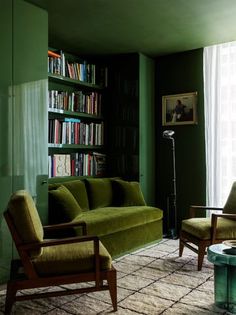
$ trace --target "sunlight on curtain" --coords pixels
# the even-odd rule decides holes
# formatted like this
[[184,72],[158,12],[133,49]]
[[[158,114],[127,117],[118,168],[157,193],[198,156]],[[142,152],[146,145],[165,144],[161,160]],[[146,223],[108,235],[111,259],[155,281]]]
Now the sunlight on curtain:
[[206,193],[207,205],[222,207],[226,201],[231,188],[232,182],[236,180],[236,41],[224,44],[211,46],[204,48],[204,97],[205,119],[206,158],[206,168],[207,172],[206,177],[207,181],[206,185],[207,189]]
[[21,189],[27,189],[35,198],[36,194],[37,177],[48,172],[47,159],[48,154],[47,153],[47,106],[44,105],[47,104],[47,80],[38,80],[40,81],[29,82],[13,86],[14,92],[14,104],[13,127],[13,175],[21,180]]

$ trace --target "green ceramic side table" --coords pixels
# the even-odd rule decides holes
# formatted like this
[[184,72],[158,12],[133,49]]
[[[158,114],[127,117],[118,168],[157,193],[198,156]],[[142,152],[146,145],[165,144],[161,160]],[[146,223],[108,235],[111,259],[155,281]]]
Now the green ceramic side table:
[[236,254],[230,254],[224,252],[225,249],[229,249],[229,247],[223,244],[216,244],[212,245],[208,248],[207,255],[208,260],[214,264],[214,275],[215,297],[215,303],[218,307],[226,309],[232,313],[236,314]]

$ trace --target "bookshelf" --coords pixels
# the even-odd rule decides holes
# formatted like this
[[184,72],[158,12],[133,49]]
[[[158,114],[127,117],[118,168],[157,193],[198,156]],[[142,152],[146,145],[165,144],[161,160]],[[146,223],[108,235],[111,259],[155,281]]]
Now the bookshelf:
[[48,95],[48,168],[49,178],[60,176],[104,176],[106,171],[106,156],[104,152],[105,145],[104,132],[104,117],[103,113],[104,99],[104,93],[107,83],[107,68],[86,61],[76,56],[60,51],[50,49],[48,52],[48,80],[49,84]]

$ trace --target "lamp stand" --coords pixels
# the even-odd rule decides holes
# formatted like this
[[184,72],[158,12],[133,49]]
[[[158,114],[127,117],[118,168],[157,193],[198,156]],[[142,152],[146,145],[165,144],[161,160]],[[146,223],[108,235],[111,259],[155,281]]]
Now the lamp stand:
[[[177,213],[176,192],[176,175],[175,154],[175,141],[173,137],[174,133],[175,132],[171,130],[167,130],[163,132],[163,137],[167,139],[170,139],[172,144],[172,165],[173,169],[172,188],[172,193],[167,199],[167,229],[168,229],[167,233],[167,237],[174,239],[178,238],[177,237]],[[170,214],[174,213],[174,223],[171,219]]]

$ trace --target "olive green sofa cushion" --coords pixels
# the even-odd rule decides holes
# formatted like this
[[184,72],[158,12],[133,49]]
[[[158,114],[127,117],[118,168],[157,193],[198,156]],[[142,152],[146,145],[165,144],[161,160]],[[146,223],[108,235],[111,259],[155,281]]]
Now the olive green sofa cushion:
[[131,206],[129,207],[110,207],[100,208],[89,212],[83,213],[72,221],[82,221],[86,222],[88,234],[93,235],[97,235],[99,236],[115,233],[119,231],[124,231],[131,228],[142,225],[162,219],[162,210],[153,207],[143,206]]
[[[210,236],[211,230],[211,219],[209,218],[195,218],[191,219],[187,219],[182,221],[182,231],[184,231],[201,239],[208,240],[212,237]],[[236,239],[236,221],[230,220],[223,218],[218,218],[217,223],[218,228],[216,234],[216,239]]]
[[[85,241],[87,242],[76,243],[57,246],[44,247],[42,255],[38,256],[33,262],[38,273],[43,276],[50,275],[58,275],[73,274],[81,272],[87,272],[93,270],[93,272],[95,267],[94,254],[94,247],[92,241]],[[110,255],[106,249],[100,241],[99,243],[100,265],[101,270],[106,270],[111,268],[112,259]],[[80,262],[78,265],[78,260]]]
[[[49,204],[53,210],[54,216],[60,216],[65,219],[63,221],[67,222],[71,221],[81,213],[82,213],[82,210],[79,204],[74,197],[70,191],[63,185],[62,185],[57,188],[58,189],[50,190],[49,193]],[[56,220],[61,221],[59,218]]]
[[64,181],[60,182],[60,181],[55,183],[49,184],[49,191],[54,190],[61,186],[62,185],[66,187],[72,194],[76,200],[79,204],[82,210],[85,211],[89,210],[89,204],[88,197],[84,181],[77,179],[79,180],[72,180]]
[[140,186],[141,185],[137,182],[130,182],[119,179],[114,179],[116,180],[112,180],[113,192],[113,204],[119,206],[145,206],[146,204]]
[[85,181],[87,189],[90,208],[91,210],[95,209],[109,206],[112,204],[113,196],[111,180],[108,178],[93,178],[89,179],[85,179]]

